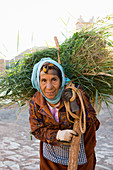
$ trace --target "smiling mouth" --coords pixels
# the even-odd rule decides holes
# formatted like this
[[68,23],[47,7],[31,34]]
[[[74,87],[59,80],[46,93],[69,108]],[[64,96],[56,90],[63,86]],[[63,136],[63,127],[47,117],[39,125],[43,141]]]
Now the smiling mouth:
[[54,91],[52,92],[46,92],[46,94],[51,96],[52,95],[56,92]]

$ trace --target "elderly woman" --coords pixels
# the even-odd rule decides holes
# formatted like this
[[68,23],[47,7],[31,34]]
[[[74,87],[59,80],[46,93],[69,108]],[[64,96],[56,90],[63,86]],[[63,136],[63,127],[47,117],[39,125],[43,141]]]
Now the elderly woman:
[[[65,89],[65,85],[67,84],[69,79],[65,78],[62,66],[55,61],[50,58],[44,58],[36,64],[34,66],[32,74],[32,79],[31,77],[33,87],[37,89],[36,93],[30,101],[30,110],[29,108],[30,115],[29,119],[32,133],[36,138],[40,140],[40,170],[66,170],[68,166],[69,158],[69,151],[71,140],[73,135],[77,136],[78,135],[73,129],[73,124],[67,119],[65,106],[63,101],[68,101],[72,97],[72,93],[70,89]],[[79,85],[79,89],[81,92],[85,107],[87,120],[86,123],[86,132],[81,137],[80,149],[78,159],[78,169],[83,170],[94,170],[96,162],[95,153],[94,149],[96,144],[96,131],[99,127],[99,122],[96,116],[95,110],[94,110],[89,101],[88,97]],[[80,111],[81,105],[78,97],[74,102],[75,103],[70,103],[71,111],[77,115]]]

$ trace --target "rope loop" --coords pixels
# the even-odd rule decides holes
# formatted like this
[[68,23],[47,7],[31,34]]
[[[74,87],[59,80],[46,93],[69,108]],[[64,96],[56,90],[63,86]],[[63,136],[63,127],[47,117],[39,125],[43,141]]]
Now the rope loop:
[[[81,105],[80,117],[76,115],[76,114],[71,112],[69,102],[64,102],[64,103],[66,110],[68,120],[72,123],[74,123],[71,119],[70,121],[69,115],[71,115],[74,119],[78,119],[79,121],[79,126],[81,133],[85,133],[86,129],[86,116],[85,109],[82,97],[81,91],[77,88],[76,88],[72,82],[71,82],[67,84],[66,89],[68,89],[68,88],[72,89],[72,94],[73,92],[72,99],[71,97],[70,102],[74,101],[76,97],[76,95],[78,95]],[[82,121],[82,116],[83,118],[83,124]]]

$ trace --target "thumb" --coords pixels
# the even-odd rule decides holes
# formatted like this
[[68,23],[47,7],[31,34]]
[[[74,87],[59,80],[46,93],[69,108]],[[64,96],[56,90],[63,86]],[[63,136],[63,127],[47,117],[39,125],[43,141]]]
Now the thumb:
[[79,135],[76,131],[73,130],[72,129],[71,134],[75,136],[79,136]]

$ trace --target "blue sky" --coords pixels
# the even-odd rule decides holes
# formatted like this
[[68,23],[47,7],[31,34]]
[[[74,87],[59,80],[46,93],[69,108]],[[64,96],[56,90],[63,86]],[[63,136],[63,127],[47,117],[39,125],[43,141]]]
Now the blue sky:
[[[93,15],[96,20],[99,16],[101,18],[111,14],[113,14],[113,1],[111,0],[104,1],[102,0],[84,0],[68,0],[55,0],[57,1],[51,0],[0,0],[0,52],[4,54],[5,55],[5,59],[9,59],[20,53],[28,48],[30,48],[33,46],[46,46],[47,44],[50,46],[55,46],[54,40],[54,36],[57,36],[60,44],[65,39],[62,34],[62,31],[65,35],[69,36],[70,34],[65,30],[72,31],[76,29],[75,23],[76,25],[77,20],[80,16],[81,15],[83,17],[84,21],[89,21],[89,20]],[[19,31],[19,49],[17,53],[17,37]],[[66,27],[66,25],[62,22],[62,20],[66,23],[67,23],[69,19],[69,22]],[[1,56],[3,57],[4,56],[0,54],[0,58]]]

